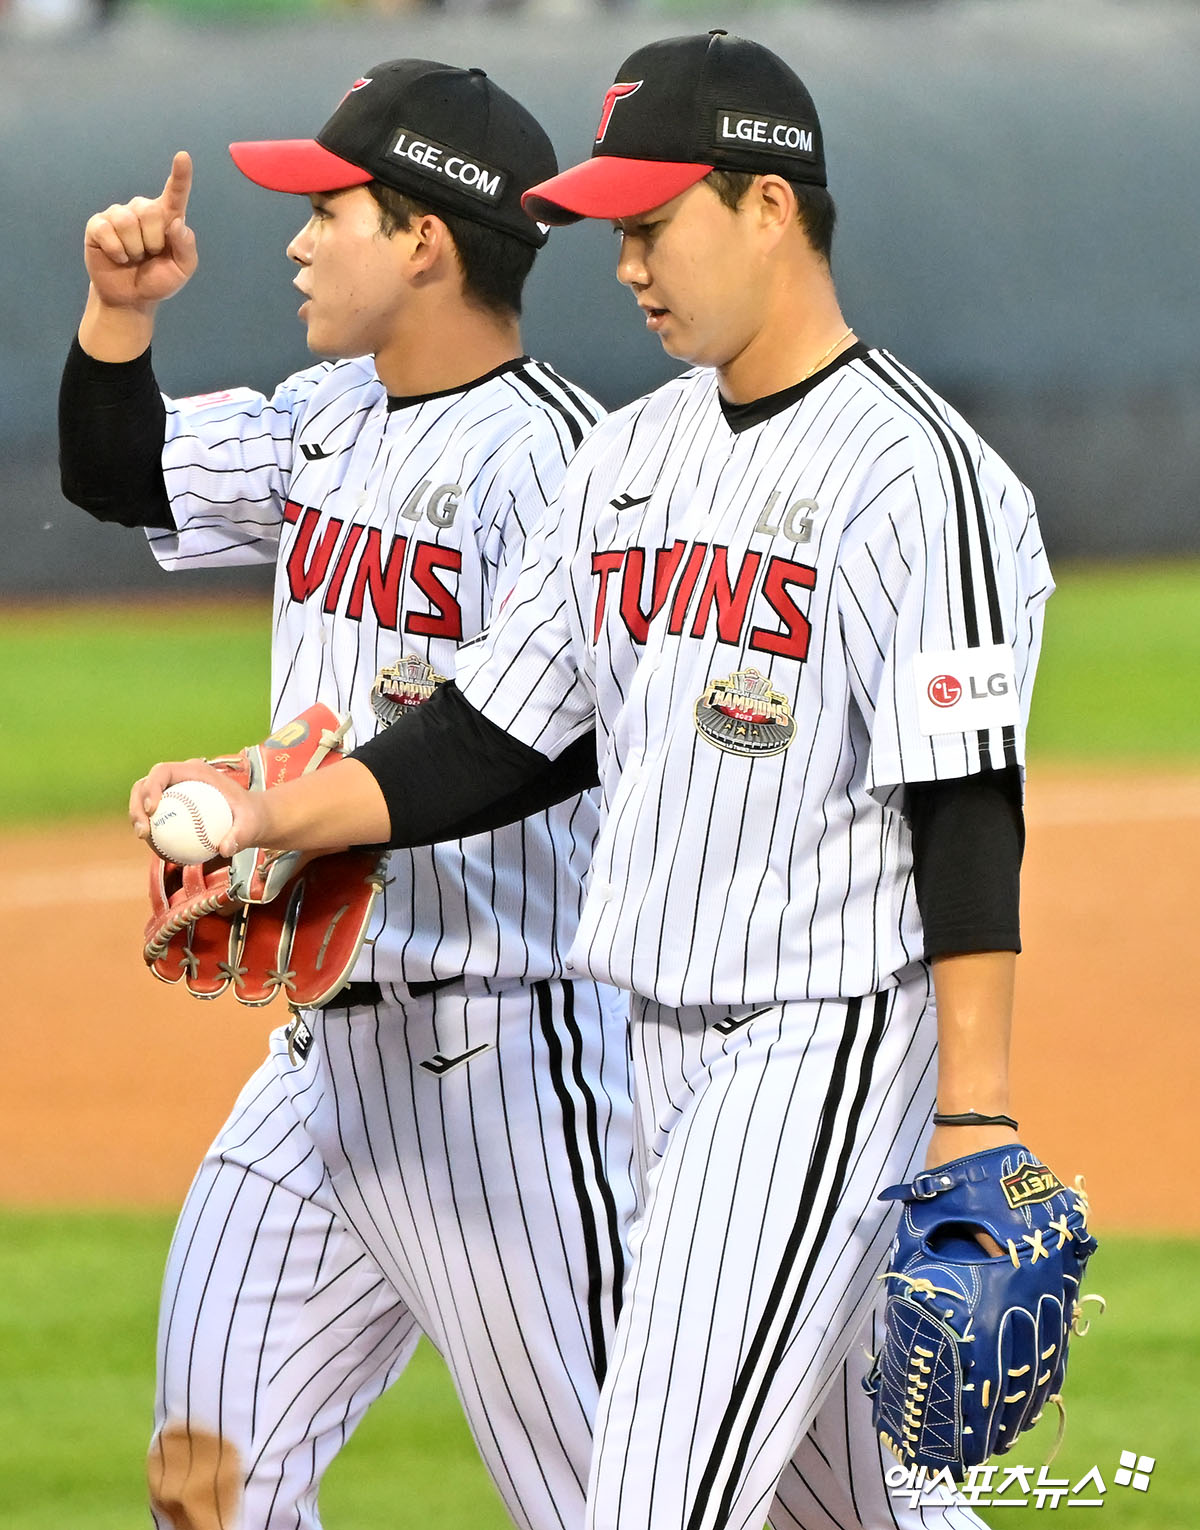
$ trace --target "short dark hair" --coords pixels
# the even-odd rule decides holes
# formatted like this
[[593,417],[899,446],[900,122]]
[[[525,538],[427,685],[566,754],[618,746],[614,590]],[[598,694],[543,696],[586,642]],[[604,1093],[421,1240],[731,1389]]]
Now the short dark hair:
[[[813,249],[829,264],[831,257],[832,240],[836,221],[836,208],[827,188],[788,180],[797,202],[799,220]],[[704,178],[724,204],[732,210],[737,209],[757,176],[751,172],[715,168]]]
[[466,300],[490,312],[505,316],[520,315],[523,287],[538,249],[513,235],[430,205],[374,179],[366,185],[379,207],[381,228],[388,235],[409,228],[412,218],[432,214],[444,222],[453,240],[463,277],[463,295]]

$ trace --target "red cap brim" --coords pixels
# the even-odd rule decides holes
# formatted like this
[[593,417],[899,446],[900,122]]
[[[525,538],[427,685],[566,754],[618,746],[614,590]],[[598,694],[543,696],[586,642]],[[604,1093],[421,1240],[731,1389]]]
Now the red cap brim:
[[618,219],[643,213],[668,202],[705,177],[714,168],[710,165],[635,159],[601,154],[532,187],[522,198],[522,206],[532,218],[548,224],[570,223],[582,218]]
[[256,184],[275,191],[302,194],[333,191],[364,184],[373,179],[371,172],[338,157],[313,140],[238,141],[228,147],[236,166]]

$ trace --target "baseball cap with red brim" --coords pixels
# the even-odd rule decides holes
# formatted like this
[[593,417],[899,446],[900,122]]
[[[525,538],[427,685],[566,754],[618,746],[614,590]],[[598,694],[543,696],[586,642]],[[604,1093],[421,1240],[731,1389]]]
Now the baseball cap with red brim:
[[276,191],[304,194],[333,192],[377,180],[442,211],[454,213],[514,235],[537,247],[545,243],[547,234],[521,206],[521,194],[558,168],[551,142],[535,118],[478,68],[462,69],[428,60],[402,59],[377,64],[352,84],[316,138],[236,142],[229,149],[238,169],[257,184]]
[[236,142],[229,146],[231,155],[240,170],[251,180],[267,189],[304,195],[339,190],[366,183],[374,178],[371,172],[353,164],[326,149],[316,140],[293,139],[256,142]]
[[760,44],[719,31],[652,42],[627,58],[605,96],[590,159],[532,187],[522,199],[529,215],[547,224],[566,224],[584,218],[615,219],[638,215],[673,199],[716,168],[784,175],[789,181],[826,185],[822,136],[816,110],[807,88],[783,60]]

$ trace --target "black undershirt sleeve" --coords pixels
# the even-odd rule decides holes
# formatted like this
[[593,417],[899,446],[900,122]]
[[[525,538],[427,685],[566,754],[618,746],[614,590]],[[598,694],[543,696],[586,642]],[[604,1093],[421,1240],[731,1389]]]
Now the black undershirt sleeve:
[[[352,752],[374,775],[387,803],[391,828],[388,843],[391,848],[410,847],[464,837],[519,820],[596,785],[595,735],[589,731],[553,761],[499,729],[468,703],[452,683],[446,683],[423,706]],[[1020,779],[1015,766],[960,779],[908,786],[905,809],[912,828],[916,893],[926,935],[927,957],[991,950],[1019,950],[1019,871],[1025,841]]]
[[927,957],[999,950],[1020,951],[1019,882],[1025,835],[1020,775],[1016,766],[956,779],[910,785],[905,789],[905,812],[912,830],[915,892],[925,932]]
[[174,528],[162,468],[166,410],[153,373],[149,349],[136,359],[122,363],[100,362],[88,356],[74,338],[60,382],[58,413],[61,487],[65,497],[99,520],[134,527]]
[[594,731],[582,736],[553,761],[494,725],[466,701],[451,681],[438,687],[431,699],[351,753],[373,773],[387,804],[392,829],[387,844],[392,848],[409,848],[482,833],[526,817],[598,785]]

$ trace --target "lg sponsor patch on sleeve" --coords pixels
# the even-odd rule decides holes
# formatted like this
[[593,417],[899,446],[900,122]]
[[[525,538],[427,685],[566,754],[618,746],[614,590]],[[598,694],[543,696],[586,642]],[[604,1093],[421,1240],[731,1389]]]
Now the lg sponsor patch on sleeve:
[[919,653],[912,659],[919,732],[928,736],[1016,725],[1020,720],[1020,703],[1016,686],[1013,652],[1008,645]]

